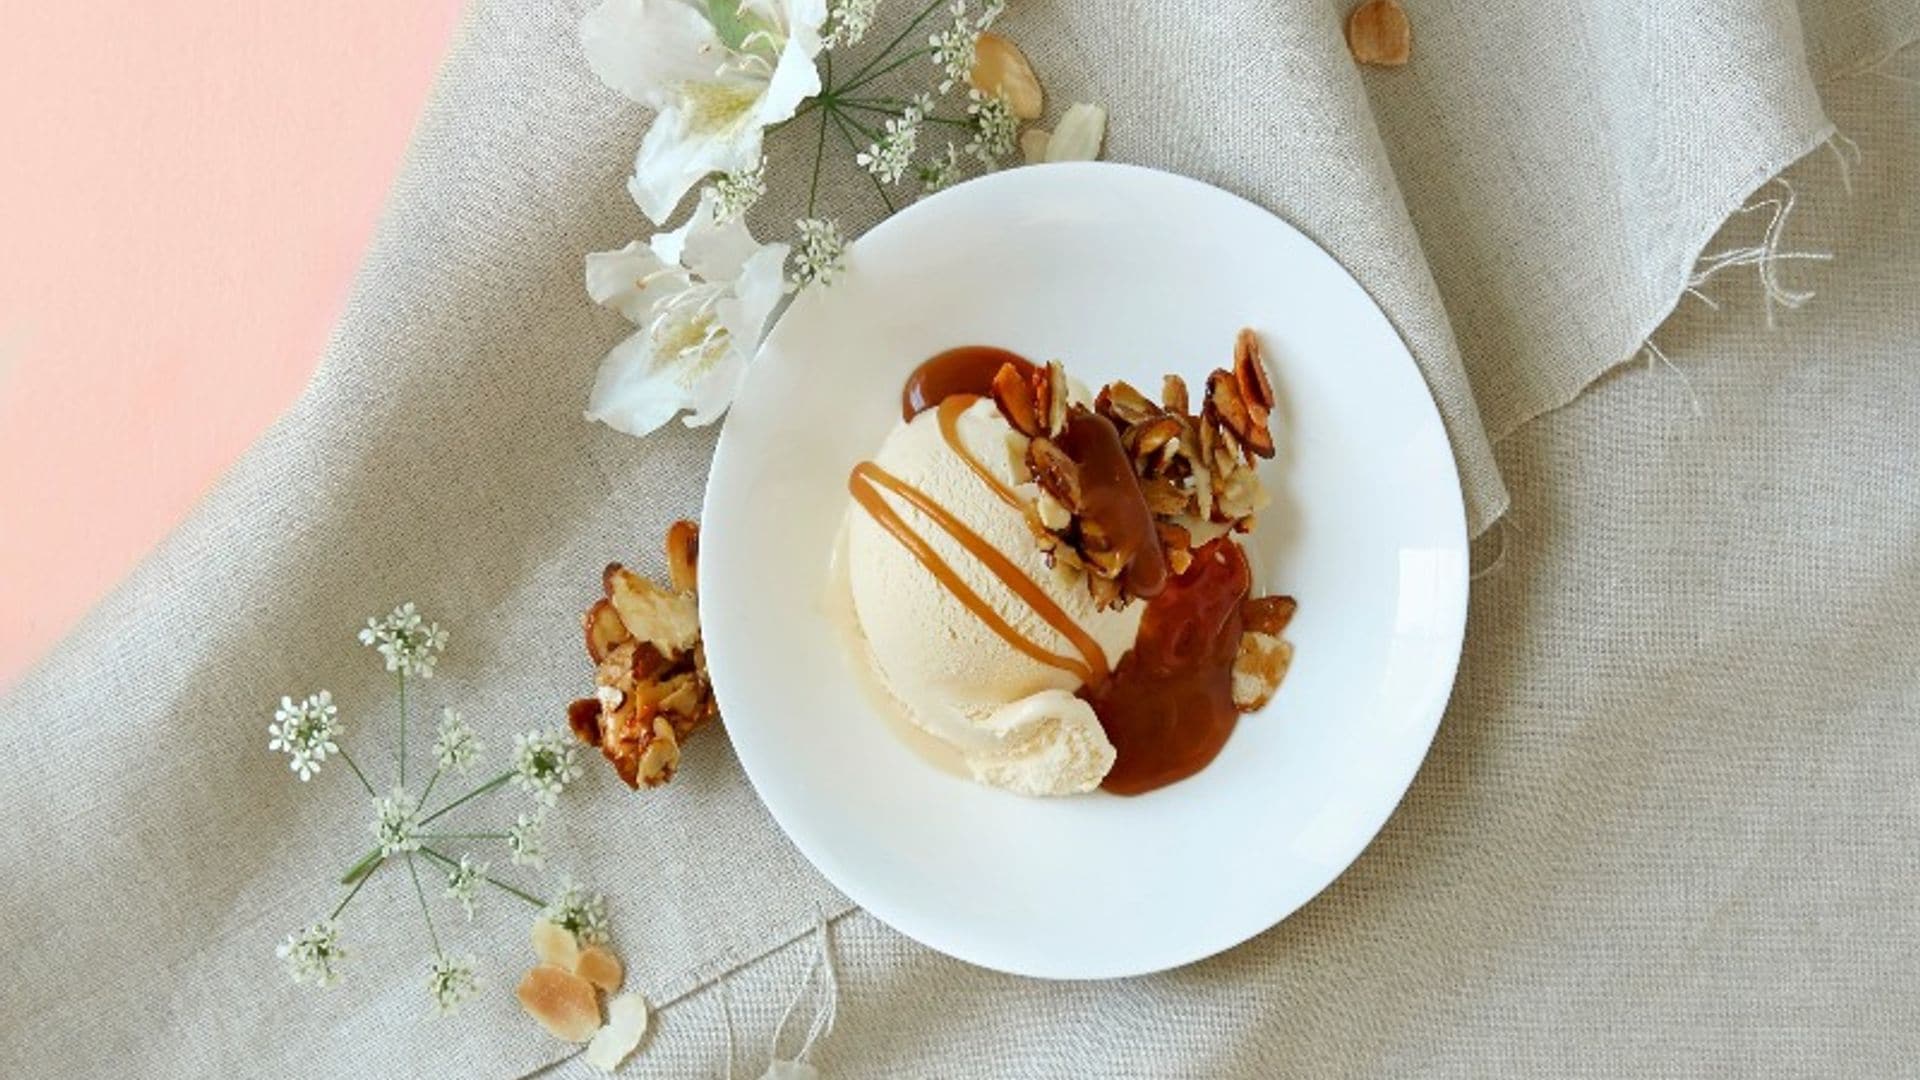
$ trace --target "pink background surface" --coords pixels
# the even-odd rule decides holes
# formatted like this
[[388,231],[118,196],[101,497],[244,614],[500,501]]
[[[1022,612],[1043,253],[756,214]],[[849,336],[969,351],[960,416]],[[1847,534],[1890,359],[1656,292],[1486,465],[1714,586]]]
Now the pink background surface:
[[244,0],[165,4],[65,0],[56,4],[6,3],[0,13],[0,371],[0,686],[17,676],[132,567],[187,512],[218,475],[301,391],[315,363],[370,234],[457,18],[459,0]]

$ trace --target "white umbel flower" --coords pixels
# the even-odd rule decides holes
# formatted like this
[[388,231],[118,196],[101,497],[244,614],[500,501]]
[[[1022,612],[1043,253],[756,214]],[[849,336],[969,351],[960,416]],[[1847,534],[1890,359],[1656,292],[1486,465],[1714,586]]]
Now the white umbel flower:
[[927,111],[918,100],[907,106],[900,116],[886,119],[883,136],[855,155],[856,164],[865,169],[883,183],[895,183],[907,172],[917,148],[919,129]]
[[604,942],[607,936],[606,929],[607,918],[604,897],[598,894],[590,894],[569,878],[563,878],[561,895],[542,913],[544,918],[570,932],[580,943],[589,944]]
[[587,291],[596,302],[616,309],[639,328],[602,360],[585,416],[632,435],[646,435],[685,410],[687,426],[710,424],[725,412],[761,340],[769,317],[782,296],[786,244],[759,245],[739,219],[723,223],[717,217],[718,196],[703,198],[693,217],[681,228],[614,251],[588,255],[585,266]]
[[953,0],[948,9],[951,19],[949,25],[931,35],[928,39],[933,64],[941,70],[942,76],[937,89],[943,94],[968,80],[976,58],[976,43],[979,32],[968,17],[965,0]]
[[286,967],[295,984],[311,982],[320,987],[332,986],[338,979],[336,966],[347,954],[339,943],[337,924],[329,918],[289,934],[276,950],[276,954]]
[[459,959],[442,958],[432,965],[427,988],[434,999],[436,1012],[443,1016],[456,1012],[460,1003],[474,993],[479,987],[474,973],[475,959],[470,955]]
[[930,194],[952,186],[960,177],[960,164],[959,151],[950,140],[945,146],[945,153],[917,166],[917,174],[926,192]]
[[829,6],[828,31],[824,38],[824,47],[831,48],[854,45],[861,41],[871,27],[879,8],[878,0],[834,0]]
[[507,842],[513,864],[528,866],[539,869],[544,867],[544,856],[542,844],[542,821],[541,817],[522,814],[518,816],[514,825],[510,828]]
[[529,732],[516,737],[513,765],[515,779],[520,787],[546,806],[553,806],[565,786],[580,775],[574,742],[569,736],[558,732]]
[[829,285],[844,268],[845,241],[836,223],[828,220],[809,218],[795,222],[798,245],[795,249],[791,283],[794,288],[802,288],[812,284]]
[[967,111],[973,135],[964,150],[983,164],[992,167],[1011,154],[1016,145],[1019,122],[1005,99],[997,95],[985,95],[976,90],[970,90]]
[[484,878],[490,868],[490,863],[473,861],[470,855],[463,854],[457,864],[449,870],[445,892],[445,896],[459,904],[468,920],[473,919],[479,882]]
[[403,788],[395,787],[389,795],[375,801],[376,818],[371,827],[383,858],[418,850],[422,847],[418,817],[419,805],[417,798]]
[[821,32],[827,16],[826,0],[604,0],[580,22],[580,37],[589,65],[606,85],[657,112],[637,152],[629,192],[644,213],[657,224],[666,221],[689,190],[708,174],[748,170],[761,158],[764,129],[792,117],[801,103],[822,89],[815,58],[823,46]]
[[715,222],[721,226],[739,220],[766,193],[765,162],[763,158],[748,170],[723,174],[712,186]]
[[284,752],[289,756],[289,767],[304,782],[310,780],[330,754],[338,752],[337,739],[344,731],[330,693],[324,690],[296,702],[284,696],[269,727],[271,751]]
[[447,644],[447,633],[436,623],[426,622],[412,602],[406,602],[383,617],[370,619],[357,636],[363,644],[375,648],[385,660],[386,670],[426,678],[431,677],[439,655]]
[[450,707],[444,707],[436,732],[434,751],[437,765],[443,770],[464,775],[469,772],[483,746],[460,712]]

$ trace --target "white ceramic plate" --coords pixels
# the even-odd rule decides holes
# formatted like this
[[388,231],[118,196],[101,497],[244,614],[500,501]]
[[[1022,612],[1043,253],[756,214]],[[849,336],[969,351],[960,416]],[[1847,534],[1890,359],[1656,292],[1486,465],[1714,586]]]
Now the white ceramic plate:
[[[769,338],[723,428],[704,508],[701,611],[709,663],[728,732],[760,798],[801,851],[846,895],[901,932],[960,959],[1012,973],[1067,978],[1124,976],[1181,965],[1226,949],[1274,925],[1329,884],[1374,837],[1416,774],[1450,693],[1463,637],[1468,579],[1463,504],[1448,440],[1420,373],[1382,312],[1338,263],[1267,210],[1190,179],[1116,164],[1022,167],[965,184],[901,211],[853,245],[843,279],[800,295]],[[1234,333],[1245,324],[1260,331],[1281,401],[1274,421],[1280,451],[1262,475],[1275,496],[1251,545],[1257,583],[1298,596],[1294,666],[1273,703],[1242,721],[1218,758],[1196,777],[1140,797],[1018,798],[944,773],[903,745],[871,705],[825,609],[830,558],[847,500],[846,477],[897,421],[901,380],[923,358],[956,344],[995,344],[1040,360],[1057,357],[1090,386],[1121,377],[1150,388],[1174,370],[1194,386],[1229,359]]]

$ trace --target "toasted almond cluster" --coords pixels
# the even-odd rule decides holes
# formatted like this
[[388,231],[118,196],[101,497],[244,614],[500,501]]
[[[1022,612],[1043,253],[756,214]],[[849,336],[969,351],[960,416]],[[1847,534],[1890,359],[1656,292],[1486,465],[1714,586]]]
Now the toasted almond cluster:
[[1264,706],[1278,689],[1290,665],[1293,652],[1291,644],[1281,637],[1296,609],[1296,602],[1292,596],[1267,596],[1247,599],[1241,604],[1242,634],[1232,672],[1232,695],[1236,708],[1243,712],[1252,712]]
[[[1101,389],[1091,409],[1115,425],[1154,519],[1170,571],[1182,574],[1192,562],[1193,530],[1202,522],[1248,532],[1269,498],[1257,475],[1257,460],[1276,453],[1270,425],[1275,396],[1253,331],[1242,328],[1236,340],[1232,367],[1210,373],[1199,412],[1193,413],[1187,384],[1175,374],[1165,377],[1158,404],[1123,380]],[[1080,512],[1085,503],[1079,465],[1054,442],[1081,406],[1069,403],[1065,373],[1057,362],[1027,379],[1009,364],[993,381],[993,398],[1010,424],[1029,439],[1025,462],[1037,489],[1028,521],[1048,558],[1085,571],[1090,591],[1102,606],[1127,602],[1122,576],[1132,553],[1116,549]]]
[[581,740],[600,749],[629,787],[661,785],[670,780],[679,763],[681,741],[717,713],[700,637],[696,599],[697,525],[683,519],[669,528],[665,544],[672,586],[664,589],[615,562],[603,573],[604,596],[584,616],[585,648],[596,665],[596,695],[573,701],[568,708],[569,726]]

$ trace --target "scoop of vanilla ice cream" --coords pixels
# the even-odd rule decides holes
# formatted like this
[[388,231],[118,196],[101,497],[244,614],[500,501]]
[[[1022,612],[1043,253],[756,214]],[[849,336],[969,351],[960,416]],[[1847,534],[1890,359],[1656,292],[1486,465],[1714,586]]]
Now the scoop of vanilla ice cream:
[[[1074,674],[1030,658],[1000,637],[869,513],[854,505],[847,535],[847,568],[854,612],[882,680],[915,724],[956,748],[980,781],[1028,794],[1064,794],[1092,789],[1111,767],[1114,751],[1088,705],[1072,695],[1080,686]],[[1117,611],[1096,608],[1082,578],[1047,566],[1021,511],[1003,501],[944,440],[934,409],[894,429],[874,459],[880,467],[927,495],[1013,561],[1102,647],[1112,665],[1134,644],[1144,604],[1134,602]],[[1014,628],[1051,652],[1078,657],[1078,650],[934,521],[896,494],[882,490],[887,501],[977,594]],[[990,401],[981,400],[960,414],[956,431],[972,455],[1011,488],[1023,481],[1016,464],[1024,455],[1024,442]]]

